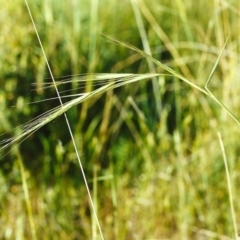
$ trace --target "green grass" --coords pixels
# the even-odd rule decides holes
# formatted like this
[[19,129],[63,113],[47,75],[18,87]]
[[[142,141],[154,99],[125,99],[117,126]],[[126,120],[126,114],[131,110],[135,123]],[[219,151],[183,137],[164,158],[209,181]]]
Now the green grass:
[[[0,13],[1,32],[0,37],[1,54],[0,95],[1,121],[0,132],[5,134],[1,136],[2,141],[0,180],[0,212],[0,239],[100,239],[99,233],[70,136],[62,114],[66,111],[100,223],[104,239],[236,239],[240,206],[237,198],[240,172],[238,135],[239,131],[239,52],[238,33],[240,4],[236,1],[227,2],[203,1],[197,3],[181,0],[175,2],[163,1],[124,1],[33,1],[29,3],[47,58],[56,81],[63,81],[67,83],[57,85],[63,100],[63,108],[59,103],[55,90],[52,86],[49,73],[26,8],[24,1],[18,0],[14,3],[2,1]],[[31,92],[33,82],[35,90]],[[50,98],[56,99],[40,102]],[[107,37],[101,33],[115,37]]]

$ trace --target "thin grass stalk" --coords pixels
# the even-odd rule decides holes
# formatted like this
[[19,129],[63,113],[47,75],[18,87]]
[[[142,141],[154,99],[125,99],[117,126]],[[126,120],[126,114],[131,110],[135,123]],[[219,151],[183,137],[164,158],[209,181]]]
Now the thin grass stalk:
[[[143,46],[145,52],[151,56],[152,56],[152,54],[148,39],[148,38],[144,25],[137,1],[138,0],[130,0],[131,2],[135,17],[137,25],[139,30],[139,34],[140,34]],[[155,101],[157,112],[159,119],[160,119],[162,108],[162,104],[161,99],[158,82],[156,77],[152,78],[152,85]],[[148,65],[148,67],[151,73],[156,73],[156,70],[153,61],[152,61],[149,59],[147,59]]]
[[138,48],[130,44],[119,40],[111,36],[104,34],[102,35],[104,36],[113,42],[117,44],[128,48],[133,50],[137,52],[147,59],[149,59],[155,63],[157,65],[166,71],[170,74],[180,79],[185,82],[192,87],[198,90],[207,95],[209,95],[209,94],[205,89],[201,87],[189,80],[179,73],[175,71],[151,56]]
[[163,44],[171,54],[175,60],[176,61],[176,65],[180,68],[184,75],[185,76],[189,77],[187,78],[192,78],[192,75],[190,71],[184,62],[178,51],[174,45],[169,38],[167,33],[165,33],[163,29],[161,27],[158,22],[149,9],[148,4],[147,6],[144,0],[137,0],[138,2],[139,7],[142,13],[145,17],[148,22],[159,38],[163,43]]
[[208,79],[207,80],[204,88],[201,87],[186,78],[177,72],[165,65],[160,62],[146,53],[136,47],[122,41],[120,41],[113,37],[105,34],[102,34],[108,38],[112,41],[122,46],[126,47],[135,51],[139,53],[143,56],[148,59],[150,59],[156,64],[174,76],[180,79],[192,87],[200,91],[206,95],[212,98],[221,108],[225,109],[229,116],[240,126],[240,123],[234,115],[221,101],[217,99],[213,93],[209,90],[208,85],[219,63],[219,62],[227,43],[227,39],[213,67]]
[[210,97],[213,98],[214,101],[224,109],[225,109],[229,116],[240,126],[240,123],[235,116],[231,112],[221,101],[217,99],[213,93],[209,90],[208,86],[217,67],[222,56],[224,50],[226,46],[228,39],[227,37],[227,40],[226,40],[222,49],[216,61],[208,78],[206,82],[205,87],[204,87]]
[[[97,186],[97,182],[98,174],[97,176],[98,172],[97,166],[96,163],[93,167],[93,200],[95,207],[96,212],[98,211],[97,202],[97,192],[98,194]],[[97,240],[97,225],[94,217],[93,215],[92,226],[92,240]]]
[[25,171],[21,156],[20,155],[18,149],[16,149],[16,154],[20,170],[22,183],[24,194],[25,201],[26,205],[27,212],[30,228],[31,233],[32,237],[33,240],[37,240],[36,228],[35,225],[32,211],[31,202],[30,200],[28,187],[26,177]]
[[182,143],[180,133],[178,130],[174,132],[174,137],[173,135],[174,141],[175,149],[177,156],[178,161],[177,166],[177,171],[178,179],[177,183],[178,197],[178,208],[179,206],[178,213],[178,218],[180,229],[180,234],[179,238],[182,239],[187,239],[188,224],[187,223],[187,216],[186,197],[186,188],[184,180],[185,170],[184,164],[183,162],[184,160],[182,148]]
[[238,232],[236,220],[236,216],[234,208],[233,198],[231,182],[229,171],[228,163],[226,155],[225,148],[223,142],[222,137],[220,132],[218,132],[218,136],[221,149],[224,162],[226,174],[227,183],[229,196],[230,207],[231,209],[231,214],[234,228],[235,236],[236,240],[239,239],[238,236]]
[[114,237],[116,240],[119,239],[119,220],[117,208],[118,208],[117,194],[116,183],[116,177],[114,173],[114,169],[113,164],[114,164],[111,160],[110,164],[110,168],[112,173],[111,185],[111,195],[113,207],[114,227],[113,225],[114,233]]
[[[91,206],[93,211],[94,217],[98,226],[98,227],[100,234],[102,240],[104,240],[104,239],[101,228],[98,218],[95,208],[88,185],[85,175],[83,167],[81,161],[80,156],[78,153],[78,151],[76,145],[68,119],[66,114],[64,111],[64,115],[69,132],[71,137],[72,141],[76,154],[82,174],[86,188]],[[40,45],[49,71],[51,77],[57,94],[61,105],[62,108],[63,106],[63,104],[57,87],[49,64],[43,47],[36,27],[30,9],[28,5],[27,0],[25,0],[26,5],[32,22],[34,28]]]

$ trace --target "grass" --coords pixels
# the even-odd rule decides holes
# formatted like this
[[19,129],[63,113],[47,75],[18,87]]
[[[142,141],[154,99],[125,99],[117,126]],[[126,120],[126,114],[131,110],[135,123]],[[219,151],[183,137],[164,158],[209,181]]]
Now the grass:
[[[1,89],[0,96],[2,117],[0,132],[9,132],[2,136],[1,180],[1,219],[0,236],[4,239],[20,238],[47,239],[98,239],[97,223],[88,201],[87,192],[80,173],[73,144],[61,117],[66,111],[90,190],[104,238],[109,239],[237,239],[239,205],[237,199],[239,179],[238,153],[239,113],[239,91],[238,84],[239,46],[235,29],[239,25],[238,3],[212,2],[193,3],[182,1],[175,3],[153,1],[150,5],[145,1],[108,1],[94,2],[63,1],[59,4],[53,1],[29,3],[48,60],[54,76],[63,76],[57,84],[63,103],[61,107],[50,82],[43,80],[49,75],[24,3],[20,1],[18,12],[10,2],[2,2],[1,22],[8,20],[3,26],[0,42],[2,49]],[[110,33],[110,42],[98,32]],[[27,90],[32,82],[36,82],[35,91]],[[28,122],[10,132],[13,127]],[[50,98],[47,102],[38,102]]]

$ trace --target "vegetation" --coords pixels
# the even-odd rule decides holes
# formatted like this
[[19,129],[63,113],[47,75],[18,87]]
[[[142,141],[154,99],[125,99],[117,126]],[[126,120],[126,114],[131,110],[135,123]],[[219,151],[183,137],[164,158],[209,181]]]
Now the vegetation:
[[[240,21],[238,1],[169,1],[125,0],[77,1],[31,0],[29,4],[38,32],[63,102],[81,160],[103,235],[105,239],[236,239],[239,217],[238,187],[240,183],[239,146],[240,92],[239,77],[240,51],[238,31]],[[60,103],[55,90],[24,0],[10,1],[1,1],[0,20],[1,25],[0,36],[0,74],[1,141],[0,198],[0,239],[101,239],[73,145]],[[54,114],[58,115],[51,121],[45,120]]]

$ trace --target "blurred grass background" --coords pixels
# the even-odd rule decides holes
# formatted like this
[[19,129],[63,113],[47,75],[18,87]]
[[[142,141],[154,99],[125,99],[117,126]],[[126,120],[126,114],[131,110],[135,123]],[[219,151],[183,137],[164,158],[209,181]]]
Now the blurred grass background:
[[[239,127],[226,113],[210,99],[177,79],[169,77],[159,77],[110,91],[73,108],[67,113],[82,160],[91,191],[98,208],[98,215],[105,239],[234,239],[234,230],[230,207],[224,164],[217,133],[221,132],[229,165],[236,213],[238,224],[240,204],[238,200],[240,179],[239,144]],[[199,85],[204,86],[225,41],[229,37],[226,49],[208,88],[240,119],[240,45],[239,38],[240,16],[240,1],[193,1],[179,0],[175,1],[139,0],[137,6],[133,1],[101,0],[81,1],[31,0],[29,4],[46,53],[55,77],[88,73],[146,73],[151,71],[162,72],[156,69],[137,53],[108,41],[100,33],[106,33],[140,48],[149,44],[153,57],[171,67]],[[0,175],[0,239],[34,239],[34,230],[37,239],[98,239],[97,232],[76,157],[64,119],[60,118],[44,127],[5,156],[6,152],[2,152]],[[1,141],[11,136],[8,132],[14,133],[14,128],[60,104],[58,100],[27,105],[28,103],[57,96],[54,90],[42,90],[41,85],[49,76],[43,56],[27,11],[24,1],[1,1],[0,19],[0,100],[1,116],[0,133],[8,133],[1,136]],[[75,83],[71,83],[62,90],[70,90],[68,94],[79,93]],[[29,193],[29,201],[26,208],[23,180],[25,176]],[[147,38],[142,40],[139,27],[140,14]],[[90,91],[95,86],[87,84],[85,90]],[[36,90],[32,91],[31,83],[37,83]],[[30,204],[32,220],[28,210]]]

